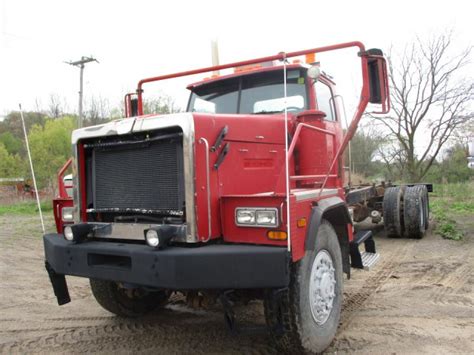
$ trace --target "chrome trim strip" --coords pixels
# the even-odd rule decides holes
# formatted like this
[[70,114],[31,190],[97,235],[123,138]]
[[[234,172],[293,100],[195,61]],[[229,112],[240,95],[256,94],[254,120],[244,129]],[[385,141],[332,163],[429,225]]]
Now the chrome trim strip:
[[81,223],[81,217],[80,213],[81,209],[80,196],[79,184],[78,173],[79,169],[78,168],[78,159],[77,142],[72,145],[72,161],[71,168],[72,166],[73,188],[73,201],[74,213],[74,223]]
[[336,189],[323,189],[322,193],[321,189],[311,189],[309,190],[304,190],[298,191],[292,190],[291,193],[295,196],[296,200],[297,201],[301,201],[310,199],[314,199],[318,197],[320,193],[321,192],[321,197],[322,196],[337,194],[338,190]]
[[161,226],[161,224],[149,224],[127,223],[110,223],[90,222],[89,224],[94,225],[93,237],[98,238],[117,239],[130,240],[145,241],[144,231],[151,228],[155,228]]
[[199,143],[205,145],[206,153],[206,175],[207,193],[208,225],[208,238],[203,242],[207,242],[211,239],[212,233],[211,210],[211,198],[210,183],[209,160],[209,144],[207,140],[202,137],[199,139]]

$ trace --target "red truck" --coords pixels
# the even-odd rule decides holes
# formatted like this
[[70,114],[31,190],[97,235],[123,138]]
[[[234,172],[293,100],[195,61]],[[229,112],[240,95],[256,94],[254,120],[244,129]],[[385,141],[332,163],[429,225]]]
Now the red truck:
[[[172,291],[199,299],[221,300],[230,329],[237,329],[232,304],[238,300],[263,299],[268,330],[279,348],[296,352],[321,352],[331,343],[337,329],[341,313],[343,274],[350,276],[351,266],[361,268],[377,259],[371,231],[354,231],[353,222],[371,215],[374,220],[387,213],[386,228],[393,235],[421,236],[425,228],[427,202],[426,187],[345,187],[343,153],[369,103],[379,105],[383,114],[390,109],[386,64],[381,50],[365,48],[361,42],[345,43],[195,70],[140,80],[136,93],[125,96],[126,119],[76,130],[72,133],[73,157],[59,173],[60,196],[53,202],[58,233],[44,235],[45,262],[59,305],[70,302],[65,275],[89,278],[93,295],[104,309],[121,316],[140,316],[165,304]],[[315,64],[313,54],[354,47],[360,60],[362,85],[359,103],[346,133],[341,126],[342,108],[334,81]],[[143,87],[145,83],[235,68],[232,74],[213,77],[187,86],[191,93],[186,112],[164,115],[143,115]],[[70,165],[73,171],[73,199],[68,196],[62,177]],[[415,209],[410,225],[403,216],[405,203]],[[365,243],[365,252],[358,252],[360,243]]]

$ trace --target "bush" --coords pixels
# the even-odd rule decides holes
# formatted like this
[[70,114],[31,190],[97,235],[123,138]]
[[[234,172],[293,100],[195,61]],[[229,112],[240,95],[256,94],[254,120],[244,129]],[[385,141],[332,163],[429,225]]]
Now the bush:
[[434,232],[444,238],[452,240],[460,240],[463,238],[463,234],[458,227],[454,217],[461,215],[470,214],[474,213],[474,202],[472,198],[474,194],[474,182],[470,182],[466,183],[458,183],[452,184],[434,185],[434,192],[431,196],[431,201],[430,205],[433,216],[436,222],[436,226]]

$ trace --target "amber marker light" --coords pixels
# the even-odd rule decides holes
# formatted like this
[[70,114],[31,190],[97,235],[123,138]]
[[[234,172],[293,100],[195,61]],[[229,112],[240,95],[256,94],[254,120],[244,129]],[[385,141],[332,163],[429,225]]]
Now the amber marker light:
[[306,218],[301,218],[297,220],[297,226],[298,228],[302,228],[306,227],[307,223]]
[[287,238],[287,233],[283,231],[268,231],[267,234],[268,238],[272,240],[286,240]]

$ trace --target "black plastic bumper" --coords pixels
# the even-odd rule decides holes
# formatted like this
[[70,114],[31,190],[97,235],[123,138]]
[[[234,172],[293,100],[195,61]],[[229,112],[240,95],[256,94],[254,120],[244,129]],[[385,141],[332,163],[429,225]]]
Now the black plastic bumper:
[[198,247],[171,247],[161,250],[155,250],[146,245],[104,241],[90,241],[79,244],[73,244],[65,240],[61,234],[46,234],[44,240],[45,256],[50,275],[69,275],[115,281],[153,287],[175,290],[204,289],[229,289],[286,287],[289,283],[289,256],[286,248],[265,246],[239,245],[209,245]]

